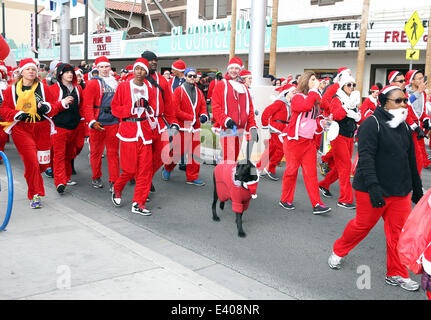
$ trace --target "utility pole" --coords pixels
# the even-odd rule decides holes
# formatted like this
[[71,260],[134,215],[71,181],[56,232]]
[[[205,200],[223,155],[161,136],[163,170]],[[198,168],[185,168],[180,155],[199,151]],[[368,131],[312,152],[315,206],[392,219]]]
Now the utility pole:
[[428,90],[431,90],[431,39],[431,7],[430,5],[430,10],[428,24],[428,38],[426,51],[425,70],[425,74],[427,77],[427,86]]
[[271,36],[270,54],[269,61],[269,74],[276,76],[276,60],[277,40],[278,18],[278,8],[279,0],[273,0],[272,15]]
[[366,42],[368,22],[369,8],[370,0],[364,0],[363,3],[361,26],[359,45],[358,55],[357,59],[356,76],[356,80],[357,88],[362,96],[363,83],[364,73],[364,65],[366,46]]
[[263,73],[264,63],[265,37],[266,22],[266,18],[267,0],[261,0],[257,1],[252,1],[251,5],[250,30],[249,60],[249,69],[252,74],[253,82],[253,86],[258,85],[256,86],[264,85]]
[[38,1],[36,0],[34,2],[34,33],[35,31],[34,37],[34,41],[35,41],[34,45],[35,51],[35,58],[38,58]]
[[4,0],[2,0],[2,28],[2,34],[3,38],[6,38],[5,29],[5,5]]
[[85,25],[84,32],[84,60],[87,64],[88,62],[88,37],[89,33],[88,22],[88,4],[89,0],[85,0],[85,17],[84,21]]
[[60,40],[60,59],[62,63],[70,63],[70,2],[68,1],[63,3],[61,7],[61,18],[60,23],[61,27]]
[[231,11],[231,22],[230,41],[230,49],[229,60],[233,57],[235,56],[236,38],[236,32],[237,26],[236,28],[237,16],[237,0],[232,0]]

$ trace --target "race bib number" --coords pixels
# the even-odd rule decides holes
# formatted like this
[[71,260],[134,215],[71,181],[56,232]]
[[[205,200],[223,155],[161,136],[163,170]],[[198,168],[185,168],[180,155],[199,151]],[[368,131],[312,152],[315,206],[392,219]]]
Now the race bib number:
[[37,151],[37,155],[39,164],[49,164],[50,162],[50,150],[45,150],[47,151]]

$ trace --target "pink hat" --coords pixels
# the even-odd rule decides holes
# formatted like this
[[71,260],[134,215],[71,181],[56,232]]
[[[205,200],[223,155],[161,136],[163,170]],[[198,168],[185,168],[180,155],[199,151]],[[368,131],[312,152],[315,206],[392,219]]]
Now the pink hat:
[[19,73],[20,73],[25,69],[29,67],[34,67],[37,71],[37,64],[35,60],[31,58],[21,59],[19,66]]
[[103,66],[109,66],[111,65],[109,59],[107,57],[103,56],[96,58],[95,61],[95,65],[96,67]]
[[227,69],[230,69],[232,67],[237,67],[241,69],[243,69],[244,68],[243,63],[241,59],[237,57],[232,57],[234,58],[231,58],[227,67]]
[[180,59],[176,61],[172,64],[172,69],[182,72],[184,72],[186,68],[186,65],[184,61]]
[[400,75],[402,74],[398,71],[393,71],[389,74],[388,79],[389,83],[393,82],[398,75]]
[[139,66],[145,69],[147,74],[148,74],[149,70],[148,69],[148,61],[144,58],[138,58],[135,62],[133,66],[133,72],[137,66]]

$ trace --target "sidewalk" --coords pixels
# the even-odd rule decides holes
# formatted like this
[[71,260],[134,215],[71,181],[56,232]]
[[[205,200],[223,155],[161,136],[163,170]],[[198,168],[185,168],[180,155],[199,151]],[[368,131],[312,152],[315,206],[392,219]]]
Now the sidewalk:
[[[0,248],[2,255],[0,262],[0,299],[156,299],[169,300],[173,299],[192,300],[245,299],[243,297],[172,260],[140,244],[62,204],[61,197],[54,192],[50,186],[46,186],[48,196],[42,199],[43,208],[39,210],[31,210],[26,195],[26,187],[22,172],[14,170],[15,186],[15,198],[12,216],[6,232],[0,232]],[[85,208],[95,214],[105,214],[102,210],[88,203],[76,203],[79,199],[74,199],[77,208]],[[2,184],[6,183],[6,177],[0,177]]]

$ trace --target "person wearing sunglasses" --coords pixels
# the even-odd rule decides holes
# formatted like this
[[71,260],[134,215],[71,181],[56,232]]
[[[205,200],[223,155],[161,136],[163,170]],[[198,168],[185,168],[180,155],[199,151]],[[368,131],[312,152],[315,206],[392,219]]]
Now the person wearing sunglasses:
[[424,139],[422,138],[426,137],[426,133],[431,129],[430,117],[426,113],[426,104],[427,96],[425,91],[426,87],[423,70],[410,70],[406,75],[407,84],[406,89],[406,93],[409,100],[408,106],[409,114],[408,112],[407,122],[414,131],[414,135],[416,138],[416,152],[417,164],[420,175],[423,167],[424,168],[430,167],[431,162],[428,158],[426,151]]
[[331,148],[334,160],[330,165],[330,171],[319,184],[319,188],[323,196],[330,198],[332,195],[329,190],[330,185],[339,179],[340,191],[340,195],[336,206],[348,209],[355,209],[353,190],[351,185],[350,178],[352,164],[351,160],[353,152],[354,140],[354,134],[357,128],[357,124],[361,119],[361,115],[358,110],[358,106],[360,102],[359,92],[355,91],[356,85],[354,78],[350,75],[346,75],[339,80],[339,88],[332,100],[330,106],[330,112],[333,116],[333,119],[339,124],[339,133],[337,137],[331,141]]
[[348,223],[341,237],[335,241],[331,254],[328,260],[329,267],[336,270],[341,268],[343,258],[365,238],[382,216],[383,219],[387,245],[387,269],[385,281],[388,285],[397,286],[409,291],[415,291],[419,289],[419,284],[411,279],[407,269],[400,261],[397,248],[400,234],[405,222],[411,211],[411,201],[417,203],[423,195],[422,184],[416,165],[414,146],[411,130],[405,122],[407,115],[406,104],[407,100],[403,91],[397,86],[386,86],[379,95],[379,105],[372,116],[368,117],[360,126],[358,132],[358,146],[359,160],[353,183],[357,205],[355,218]]
[[180,160],[181,156],[188,155],[188,162],[186,168],[186,172],[187,184],[199,186],[204,186],[205,184],[199,177],[200,163],[199,165],[200,153],[200,124],[206,122],[209,118],[206,109],[206,102],[204,94],[196,85],[197,74],[195,68],[188,68],[184,71],[186,82],[174,90],[173,103],[178,106],[176,116],[178,120],[180,128],[180,135],[175,137],[173,141],[173,155],[170,163],[165,163],[162,173],[162,177],[165,181],[169,180],[172,171]]

